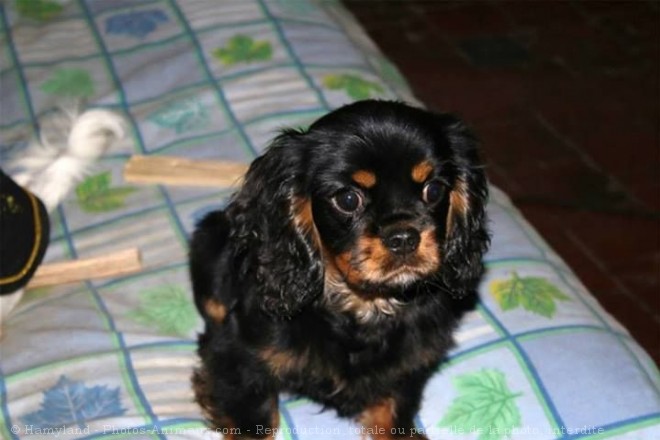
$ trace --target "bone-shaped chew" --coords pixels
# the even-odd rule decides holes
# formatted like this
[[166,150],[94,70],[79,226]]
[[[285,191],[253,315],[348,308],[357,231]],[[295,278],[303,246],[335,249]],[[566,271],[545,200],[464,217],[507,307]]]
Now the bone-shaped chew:
[[201,160],[194,160],[180,157],[166,156],[147,156],[135,155],[128,160],[124,168],[124,180],[129,183],[156,184],[183,186],[225,187],[238,185],[248,168],[247,164],[238,162]]
[[136,247],[95,257],[43,264],[39,267],[27,286],[28,289],[46,286],[64,284],[94,279],[120,276],[138,272],[143,269],[140,252]]

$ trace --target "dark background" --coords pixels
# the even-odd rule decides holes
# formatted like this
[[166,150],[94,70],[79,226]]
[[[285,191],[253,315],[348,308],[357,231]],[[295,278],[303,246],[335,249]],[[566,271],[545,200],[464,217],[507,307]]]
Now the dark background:
[[491,181],[507,192],[524,215],[579,276],[603,306],[620,321],[660,364],[660,112],[660,1],[499,1],[343,0],[383,52],[397,65],[412,87],[416,96],[433,110],[456,112],[469,122],[481,138]]

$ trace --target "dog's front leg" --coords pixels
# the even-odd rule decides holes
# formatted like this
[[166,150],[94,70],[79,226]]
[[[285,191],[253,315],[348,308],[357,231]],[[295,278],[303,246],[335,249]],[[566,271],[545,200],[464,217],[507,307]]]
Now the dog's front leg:
[[421,430],[415,426],[414,418],[419,409],[423,390],[429,375],[425,372],[411,375],[398,381],[397,388],[392,390],[391,396],[376,400],[365,408],[357,419],[364,427],[363,431],[374,440],[386,440],[405,439],[428,440],[427,436]]
[[193,382],[196,399],[202,408],[211,429],[224,436],[225,440],[275,439],[279,425],[278,392],[269,374],[258,363],[242,362],[227,353],[219,354],[204,359],[202,367],[194,372]]

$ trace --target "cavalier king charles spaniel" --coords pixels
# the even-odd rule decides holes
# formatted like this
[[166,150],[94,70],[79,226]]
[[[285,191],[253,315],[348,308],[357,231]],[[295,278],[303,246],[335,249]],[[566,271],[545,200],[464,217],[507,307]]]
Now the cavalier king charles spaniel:
[[307,397],[342,416],[356,419],[374,439],[427,438],[414,424],[425,384],[453,345],[452,334],[463,314],[475,306],[482,267],[481,259],[489,244],[486,220],[487,181],[479,158],[476,139],[460,120],[448,114],[437,114],[401,103],[369,100],[347,105],[320,118],[306,130],[286,130],[276,137],[264,154],[253,162],[240,188],[224,211],[213,211],[199,223],[191,241],[190,270],[196,305],[205,321],[205,332],[199,336],[200,367],[193,374],[195,396],[211,426],[233,439],[268,438],[278,431],[278,393],[284,391]]

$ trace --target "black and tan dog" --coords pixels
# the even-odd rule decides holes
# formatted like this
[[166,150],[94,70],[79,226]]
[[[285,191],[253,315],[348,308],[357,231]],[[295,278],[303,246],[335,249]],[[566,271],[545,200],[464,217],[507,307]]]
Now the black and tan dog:
[[446,114],[436,114],[395,102],[365,101],[343,107],[319,119],[306,131],[285,130],[251,166],[242,187],[225,210],[210,213],[198,226],[191,243],[191,274],[196,304],[205,320],[206,330],[199,338],[200,367],[192,377],[196,396],[212,426],[232,433],[228,438],[262,438],[278,426],[278,393],[282,390],[306,396],[344,416],[358,419],[378,439],[406,437],[425,438],[413,425],[425,384],[452,345],[452,333],[464,312],[475,305],[477,284],[482,271],[481,258],[489,244],[484,209],[488,190],[474,138],[459,119]]

